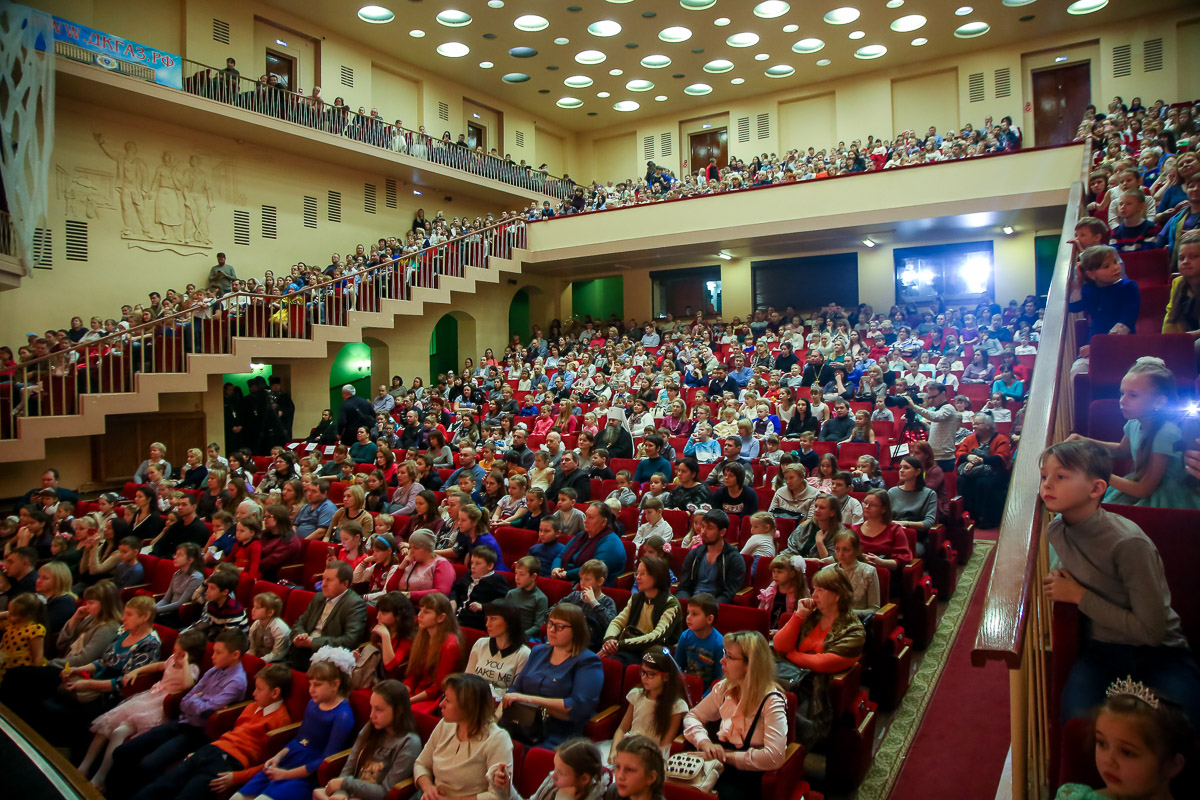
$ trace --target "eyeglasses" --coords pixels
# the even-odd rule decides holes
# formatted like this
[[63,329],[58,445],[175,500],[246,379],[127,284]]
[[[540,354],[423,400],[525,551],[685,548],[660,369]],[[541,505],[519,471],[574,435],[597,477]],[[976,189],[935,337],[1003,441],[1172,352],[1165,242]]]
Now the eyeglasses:
[[654,670],[643,667],[640,672],[642,678],[652,677],[661,675],[662,673]]
[[570,623],[551,621],[547,621],[547,631],[559,632],[572,627]]

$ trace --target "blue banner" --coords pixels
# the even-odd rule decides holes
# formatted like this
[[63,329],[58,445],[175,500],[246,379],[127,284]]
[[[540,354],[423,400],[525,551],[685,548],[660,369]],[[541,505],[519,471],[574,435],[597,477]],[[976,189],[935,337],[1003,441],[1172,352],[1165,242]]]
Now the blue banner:
[[[182,89],[182,57],[59,18],[54,16],[54,37],[58,54],[77,60],[85,60],[103,68],[134,76],[176,89]],[[58,43],[63,43],[64,47],[57,47]]]

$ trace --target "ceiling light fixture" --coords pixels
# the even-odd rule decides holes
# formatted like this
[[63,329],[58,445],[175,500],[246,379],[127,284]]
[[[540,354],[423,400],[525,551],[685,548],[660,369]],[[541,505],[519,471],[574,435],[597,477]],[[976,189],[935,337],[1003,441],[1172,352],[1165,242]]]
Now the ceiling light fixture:
[[634,101],[628,100],[623,101],[619,101],[613,105],[613,109],[619,112],[630,112],[638,110],[640,108],[640,104]]
[[565,85],[572,88],[585,88],[592,85],[593,81],[590,77],[581,75],[569,76],[564,81]]
[[904,0],[888,0],[886,7],[890,9],[898,8],[904,5]]
[[974,11],[973,7],[969,6],[964,6],[957,8],[954,12],[956,16],[964,16],[968,15]]
[[1012,235],[1014,232],[1014,228],[1010,226],[1005,226],[1001,229],[1005,235]]
[[825,43],[820,38],[805,38],[792,45],[793,52],[804,54],[816,53],[825,47]]
[[827,59],[821,59],[816,62],[816,66],[823,67],[831,65],[831,60],[826,58]]
[[502,80],[507,83],[514,83],[512,84],[528,82],[531,78],[528,74],[517,72],[509,73],[502,76]]
[[664,68],[671,64],[671,60],[668,56],[659,54],[653,54],[643,58],[640,62],[643,67],[651,68],[655,69]]
[[745,79],[741,77],[736,77],[731,79],[731,84],[736,85],[740,85],[744,83]]
[[731,22],[730,18],[726,17],[720,17],[714,20],[714,25],[719,27],[723,27],[728,26]]
[[759,42],[760,38],[756,33],[750,32],[740,32],[727,37],[726,44],[731,47],[740,48],[750,47],[755,45]]
[[1008,7],[1017,7],[1017,8],[1032,4],[1035,0],[1002,0],[1002,5]]
[[865,32],[860,30],[856,30],[851,32],[848,36],[851,40],[857,40],[861,39],[865,37]]
[[603,99],[610,97],[611,93],[606,91],[602,91],[597,93],[596,97]]
[[706,63],[703,67],[703,71],[716,74],[727,72],[734,68],[733,62],[725,59],[717,59]]
[[618,68],[614,68],[609,70],[609,74],[612,76],[619,76],[623,74],[623,70]]
[[435,18],[439,24],[449,27],[462,27],[468,25],[472,22],[472,17],[468,13],[461,11],[452,9],[448,9],[437,14]]
[[549,22],[546,18],[536,15],[528,14],[520,16],[514,20],[514,26],[519,30],[530,32],[535,32],[544,30],[549,26]]
[[793,33],[799,30],[799,26],[795,24],[788,24],[783,27],[783,32],[788,33]]
[[493,9],[498,9],[503,8],[505,4],[503,0],[489,0],[487,6]]
[[643,79],[635,79],[626,83],[626,89],[630,91],[641,92],[649,91],[654,88],[653,82]]
[[928,43],[928,39],[924,37],[917,37],[912,40],[911,43],[912,46],[923,46]]
[[954,32],[955,38],[975,38],[986,34],[990,29],[990,25],[984,22],[978,21],[973,21],[958,27]]
[[687,86],[684,90],[684,92],[689,95],[696,96],[705,95],[712,92],[712,88],[710,85],[701,83],[697,83]]
[[420,196],[422,196],[422,192],[414,189],[413,191],[413,195]]
[[561,97],[556,103],[557,106],[566,109],[572,109],[581,107],[583,105],[583,101],[579,99],[571,97]]
[[437,45],[436,51],[441,55],[450,58],[460,58],[468,55],[470,51],[468,46],[462,43],[456,42],[448,42]]
[[613,20],[600,20],[589,25],[587,29],[590,34],[599,37],[611,37],[619,34],[622,30],[622,26],[617,22]]
[[360,8],[357,14],[360,20],[373,24],[382,24],[390,22],[395,19],[395,14],[391,10],[381,6],[375,5],[368,5]]
[[765,69],[765,75],[770,78],[783,78],[791,76],[795,73],[795,69],[788,65],[775,65]]
[[409,31],[410,37],[415,38],[422,38],[426,35],[424,31],[420,29],[414,29]]
[[554,40],[554,44],[559,45],[564,45],[568,44],[570,40],[565,37],[559,37]]
[[869,60],[881,57],[887,52],[887,48],[881,44],[865,45],[854,52],[855,57],[864,60]]
[[834,25],[840,25],[852,23],[860,17],[860,12],[856,9],[852,7],[840,7],[832,10],[825,14],[823,18],[826,23]]
[[756,5],[753,10],[753,14],[758,17],[766,19],[771,19],[779,17],[787,13],[790,9],[790,4],[781,0],[765,0]]
[[723,251],[722,251],[717,254],[720,259],[725,260],[732,260],[733,257],[729,254]]
[[686,41],[691,38],[692,32],[688,28],[680,26],[674,26],[663,29],[659,32],[658,37],[663,41],[673,43]]
[[770,58],[769,54],[765,53],[759,53],[754,56],[756,61],[764,61]]
[[864,238],[861,240],[863,245],[869,248],[872,248],[876,246],[876,242],[869,238]]
[[668,97],[665,95],[659,95],[655,96],[654,100],[658,102],[662,102],[668,100]]
[[890,28],[894,31],[904,33],[911,32],[919,29],[927,23],[926,17],[918,14],[913,14],[900,17],[891,23]]
[[1077,0],[1067,7],[1067,13],[1073,15],[1083,15],[1099,11],[1108,5],[1108,0]]
[[578,63],[590,65],[601,63],[606,60],[606,56],[603,52],[596,50],[585,50],[576,54],[575,59]]
[[486,69],[490,69],[494,67],[494,63],[490,61],[482,61],[479,65],[480,68]]
[[711,8],[716,4],[717,0],[680,0],[681,7],[688,10],[705,10]]

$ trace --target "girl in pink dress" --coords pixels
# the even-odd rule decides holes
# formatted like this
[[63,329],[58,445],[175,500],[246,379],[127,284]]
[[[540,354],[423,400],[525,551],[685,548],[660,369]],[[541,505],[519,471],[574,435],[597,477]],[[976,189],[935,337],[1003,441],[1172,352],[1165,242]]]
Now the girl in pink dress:
[[85,776],[102,750],[104,755],[91,783],[98,788],[104,787],[115,749],[128,740],[165,722],[164,701],[168,695],[189,690],[199,676],[201,663],[205,652],[206,639],[203,632],[182,632],[176,641],[172,655],[165,661],[152,663],[131,671],[123,679],[124,685],[130,685],[142,674],[162,673],[162,678],[149,689],[133,695],[95,719],[90,728],[95,736],[79,769]]

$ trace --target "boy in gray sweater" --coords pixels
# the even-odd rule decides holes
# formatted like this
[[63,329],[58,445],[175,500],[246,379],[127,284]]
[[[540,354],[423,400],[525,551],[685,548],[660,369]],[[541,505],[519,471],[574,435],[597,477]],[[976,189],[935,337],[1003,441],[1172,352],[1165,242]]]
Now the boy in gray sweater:
[[541,629],[548,617],[548,600],[545,594],[537,587],[536,583],[540,568],[540,561],[534,556],[526,556],[513,563],[513,575],[515,587],[509,590],[505,599],[519,609],[526,640],[532,641],[540,638]]
[[617,609],[613,598],[604,594],[602,590],[608,575],[607,565],[602,560],[593,559],[586,561],[579,569],[579,588],[567,595],[562,602],[571,603],[580,607],[588,621],[589,630],[592,634],[590,649],[596,652],[603,643],[603,636],[609,624],[617,614]]

